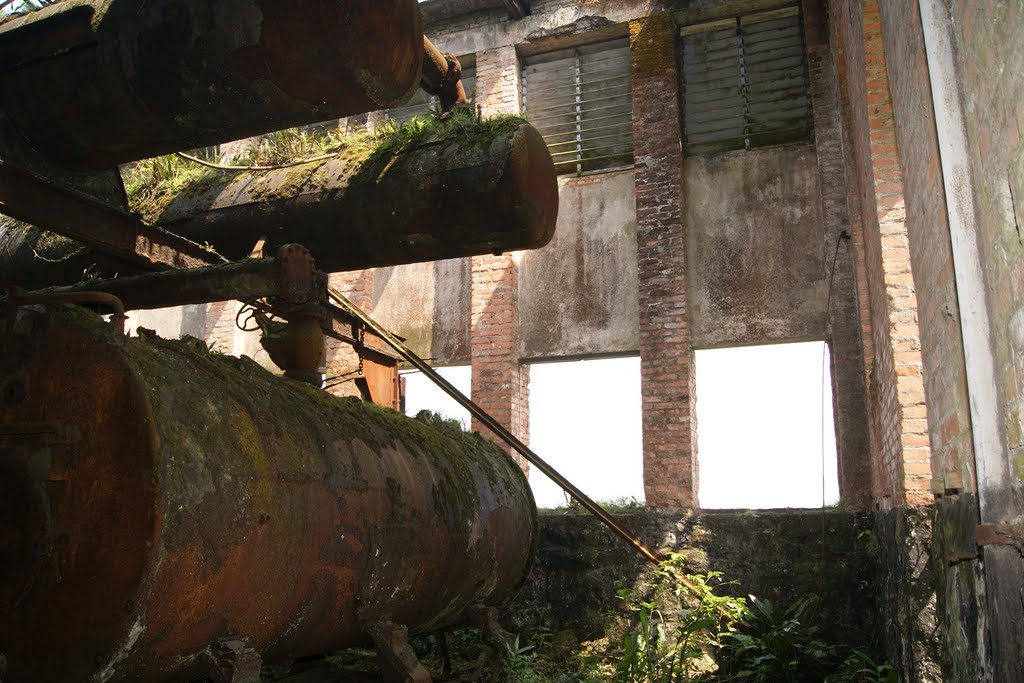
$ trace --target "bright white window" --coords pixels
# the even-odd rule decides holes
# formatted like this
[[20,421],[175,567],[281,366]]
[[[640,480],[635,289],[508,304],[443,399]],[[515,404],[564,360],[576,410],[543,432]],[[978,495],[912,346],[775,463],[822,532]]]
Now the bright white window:
[[696,396],[699,469],[699,501],[702,508],[807,508],[836,504],[839,499],[836,449],[828,352],[824,341],[696,351]]
[[[620,500],[643,502],[641,404],[639,358],[620,358],[534,364],[530,366],[530,446],[537,454],[591,498],[599,501]],[[561,488],[533,467],[528,476],[539,508],[565,507],[567,499]]]
[[[404,383],[404,413],[413,417],[422,410],[430,410],[446,418],[459,420],[465,429],[469,430],[471,422],[470,413],[449,396],[420,371],[409,371],[401,373]],[[469,398],[471,394],[471,369],[469,365],[434,368],[440,375]]]

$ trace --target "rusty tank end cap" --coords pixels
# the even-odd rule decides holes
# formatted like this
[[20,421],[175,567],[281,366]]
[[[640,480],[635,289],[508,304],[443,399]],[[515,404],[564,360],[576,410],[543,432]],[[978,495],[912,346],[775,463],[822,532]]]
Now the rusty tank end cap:
[[502,209],[514,216],[514,224],[520,226],[523,249],[535,249],[547,245],[553,237],[557,221],[559,202],[557,176],[552,158],[546,143],[540,133],[531,125],[525,123],[515,131],[510,142],[510,152],[502,182]]

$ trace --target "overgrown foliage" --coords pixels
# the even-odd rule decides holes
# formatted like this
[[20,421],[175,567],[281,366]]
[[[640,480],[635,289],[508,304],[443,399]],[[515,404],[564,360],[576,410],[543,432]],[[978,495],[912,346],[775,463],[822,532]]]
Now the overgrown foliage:
[[[620,634],[580,644],[571,631],[554,634],[544,629],[534,629],[527,643],[518,638],[502,648],[484,640],[476,629],[460,629],[449,633],[447,640],[456,677],[447,680],[503,683],[887,683],[898,681],[892,666],[875,661],[868,652],[826,641],[821,634],[814,600],[808,597],[788,606],[776,606],[769,601],[750,596],[742,598],[725,594],[725,589],[735,590],[735,583],[724,581],[720,573],[686,574],[681,556],[672,555],[656,569],[645,586],[630,587],[617,582],[615,590],[623,609],[610,616]],[[441,663],[433,638],[424,636],[412,639],[419,658],[435,675],[440,673]],[[370,651],[365,652],[362,668],[352,663],[351,653],[336,661],[347,661],[345,672],[375,670]]]
[[295,128],[274,132],[260,137],[258,143],[247,148],[242,155],[218,159],[220,155],[214,147],[194,151],[190,154],[209,162],[218,162],[238,169],[215,169],[173,154],[138,161],[122,167],[122,176],[130,204],[133,208],[181,193],[198,193],[214,184],[226,182],[241,172],[257,174],[269,172],[251,167],[275,167],[308,163],[327,163],[334,156],[355,156],[368,162],[375,157],[399,154],[405,149],[429,142],[433,143],[456,138],[462,141],[491,138],[522,123],[523,119],[515,116],[503,115],[482,119],[471,107],[460,106],[443,116],[430,115],[415,117],[401,125],[392,120],[384,121],[373,130],[348,133],[336,128],[310,130]]

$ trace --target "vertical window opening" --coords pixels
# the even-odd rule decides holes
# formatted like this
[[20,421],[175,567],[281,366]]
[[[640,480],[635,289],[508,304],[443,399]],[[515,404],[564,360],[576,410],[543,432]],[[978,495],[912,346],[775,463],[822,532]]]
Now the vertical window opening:
[[839,496],[830,366],[827,346],[823,341],[696,351],[696,399],[700,507],[724,509],[809,508],[838,504]]
[[[639,357],[628,357],[564,362],[537,363],[530,366],[530,445],[535,452],[581,490],[595,500],[629,505],[643,503],[641,406]],[[566,507],[568,499],[560,487],[535,468],[531,468],[529,478],[539,508]]]

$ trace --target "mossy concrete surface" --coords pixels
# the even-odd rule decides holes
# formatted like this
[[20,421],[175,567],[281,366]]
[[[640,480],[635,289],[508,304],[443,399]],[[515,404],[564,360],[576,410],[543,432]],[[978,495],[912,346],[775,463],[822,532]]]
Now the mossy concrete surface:
[[[874,517],[869,513],[852,513],[836,510],[699,511],[681,516],[642,509],[619,516],[624,525],[662,553],[678,552],[686,556],[689,573],[721,572],[723,580],[737,582],[723,587],[723,591],[741,596],[752,594],[784,606],[811,595],[820,597],[819,619],[827,639],[857,647],[872,647],[876,624],[874,591],[875,563],[870,533]],[[539,627],[558,632],[571,629],[581,641],[597,639],[615,631],[617,626],[610,614],[623,611],[616,594],[615,581],[630,587],[648,585],[653,567],[589,515],[542,511],[539,518],[539,541],[537,561],[528,582],[507,613],[508,626],[526,634]]]

